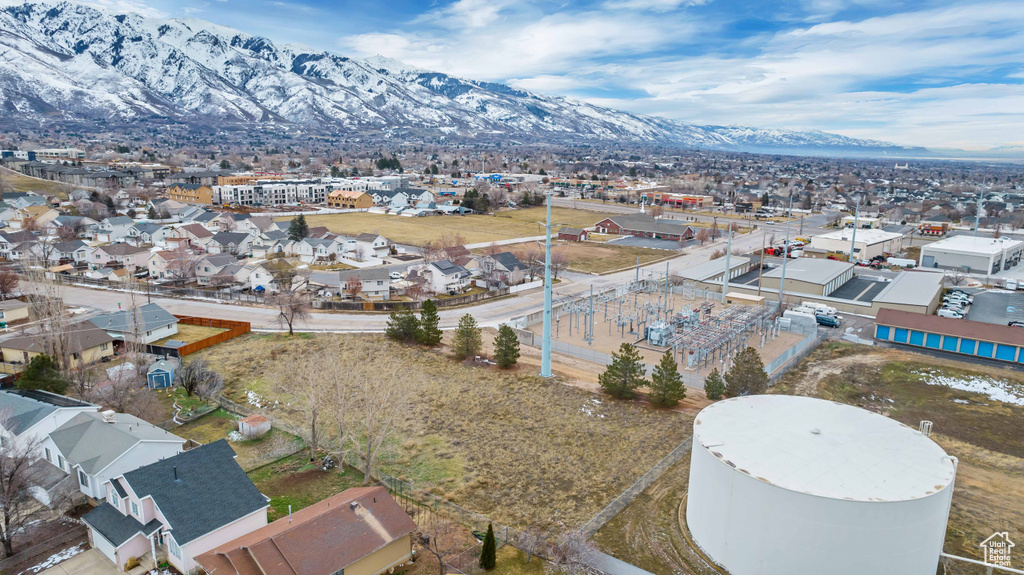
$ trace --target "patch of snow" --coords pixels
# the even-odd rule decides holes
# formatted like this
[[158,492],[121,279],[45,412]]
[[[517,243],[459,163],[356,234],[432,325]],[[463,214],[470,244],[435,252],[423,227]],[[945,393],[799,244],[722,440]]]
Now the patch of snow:
[[77,545],[63,550],[57,553],[52,555],[42,562],[24,571],[24,573],[38,573],[55,566],[62,562],[67,560],[85,551],[87,546],[84,542]]
[[945,375],[936,370],[922,370],[920,371],[912,371],[913,374],[921,376],[923,382],[929,385],[940,385],[960,390],[984,394],[991,399],[1024,407],[1024,386],[1006,380],[998,379],[987,376],[968,376],[958,377]]
[[241,442],[246,440],[247,438],[239,432],[235,430],[233,430],[228,434],[227,438],[229,442]]

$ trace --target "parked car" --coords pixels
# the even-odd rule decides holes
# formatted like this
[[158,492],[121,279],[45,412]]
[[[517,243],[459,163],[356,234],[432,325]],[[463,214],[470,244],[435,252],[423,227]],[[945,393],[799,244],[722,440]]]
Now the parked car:
[[962,289],[956,288],[949,290],[948,295],[950,295],[959,294],[964,296],[973,297],[970,293]]
[[954,309],[961,312],[965,312],[966,308],[968,307],[966,303],[960,302],[944,302],[941,307],[944,309]]
[[940,317],[962,319],[965,317],[963,313],[954,309],[943,308],[937,311],[936,315]]
[[1008,326],[1013,327],[1024,327],[1024,321],[1010,321],[1009,323],[1008,321]]
[[818,324],[823,326],[835,328],[840,326],[839,320],[835,317],[827,315],[817,314],[815,318]]
[[389,274],[389,278],[392,280],[401,280],[402,276],[401,272],[395,271],[391,271]]

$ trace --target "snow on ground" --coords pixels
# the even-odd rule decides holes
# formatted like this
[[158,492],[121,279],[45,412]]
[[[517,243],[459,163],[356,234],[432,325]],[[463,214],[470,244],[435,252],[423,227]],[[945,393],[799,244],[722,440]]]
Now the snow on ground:
[[941,371],[924,369],[913,373],[920,376],[923,382],[930,385],[942,385],[955,389],[979,393],[983,394],[994,400],[1021,406],[1024,406],[1024,386],[1008,381],[985,376],[952,376],[944,375]]
[[[591,417],[595,416],[594,410],[594,406],[601,405],[601,401],[597,399],[591,399],[589,403],[584,404],[579,411],[584,414]],[[605,418],[605,414],[596,414],[597,417],[601,418]]]
[[85,551],[87,546],[84,542],[64,550],[52,555],[42,562],[24,571],[23,573],[38,573],[52,567]]
[[228,434],[227,439],[231,442],[241,442],[246,440],[246,437],[237,431],[233,430]]

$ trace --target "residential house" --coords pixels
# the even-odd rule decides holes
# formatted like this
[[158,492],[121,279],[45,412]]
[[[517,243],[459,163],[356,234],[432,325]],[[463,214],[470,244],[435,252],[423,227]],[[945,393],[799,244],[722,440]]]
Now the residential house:
[[186,245],[197,248],[203,249],[213,237],[213,233],[202,225],[198,223],[191,223],[174,228],[168,237],[168,241],[174,238],[182,239]]
[[56,219],[60,214],[55,210],[45,205],[33,205],[17,209],[16,211],[7,223],[9,227],[16,230],[21,229],[43,229],[45,225]]
[[515,285],[521,283],[526,277],[529,270],[527,265],[523,263],[511,252],[504,252],[496,254],[479,257],[480,275],[493,284],[502,283],[508,285]]
[[332,255],[336,257],[341,256],[343,244],[334,239],[324,239],[307,237],[302,240],[294,242],[290,242],[285,249],[286,254],[296,256],[304,263],[311,263],[326,262],[330,260]]
[[109,410],[101,413],[90,411],[78,414],[48,434],[41,444],[44,459],[64,472],[75,476],[80,492],[93,499],[103,501],[107,496],[105,483],[125,473],[176,455],[182,452],[185,440],[163,429],[129,414],[119,414]]
[[50,235],[59,235],[59,231],[63,228],[68,228],[78,230],[77,237],[81,239],[88,239],[92,238],[98,225],[97,221],[87,217],[80,216],[58,215],[55,219],[45,225],[43,230]]
[[157,304],[147,304],[132,309],[98,315],[89,320],[92,324],[106,332],[110,337],[122,341],[132,340],[148,344],[175,335],[178,331],[178,319]]
[[138,243],[153,245],[162,247],[166,246],[166,240],[171,234],[174,229],[169,226],[162,224],[147,222],[135,223],[136,235]]
[[233,231],[246,232],[257,236],[273,228],[274,220],[272,216],[252,216],[250,217],[236,221],[236,229]]
[[256,236],[250,245],[250,250],[253,258],[258,258],[263,259],[275,254],[281,254],[285,253],[286,246],[290,243],[287,232],[275,229],[270,229]]
[[0,256],[11,260],[11,254],[14,247],[22,243],[32,241],[36,241],[37,237],[32,232],[25,230],[17,231],[0,231]]
[[211,205],[212,201],[213,191],[212,187],[204,184],[194,183],[174,183],[167,187],[167,195],[169,200],[192,204],[198,204]]
[[77,400],[42,390],[9,389],[0,391],[0,411],[5,415],[0,420],[0,433],[4,438],[21,437],[42,440],[50,433],[80,413],[97,412],[100,406]]
[[51,252],[49,255],[49,261],[59,263],[82,263],[87,261],[90,250],[89,246],[81,240],[75,240],[64,242],[56,242],[51,245]]
[[198,275],[197,268],[199,257],[186,249],[179,248],[174,250],[166,250],[151,253],[147,262],[147,268],[151,279],[169,279],[188,280]]
[[219,275],[221,271],[228,267],[238,263],[237,258],[230,254],[223,253],[219,254],[211,254],[203,257],[197,262],[195,274],[199,285],[209,285],[219,283],[211,279]]
[[355,237],[355,251],[357,258],[364,261],[374,257],[379,258],[387,256],[389,252],[390,243],[387,239],[380,235],[371,233],[362,233]]
[[337,190],[327,195],[327,207],[342,209],[367,209],[374,206],[374,202],[373,197],[363,191],[347,190]]
[[138,235],[138,231],[135,227],[135,223],[132,218],[125,216],[107,217],[99,223],[96,228],[95,239],[102,242],[114,242],[121,241],[130,236]]
[[248,233],[240,232],[230,232],[223,231],[215,233],[205,247],[206,250],[211,253],[247,254],[254,237]]
[[562,240],[577,242],[585,241],[588,239],[589,233],[586,229],[581,228],[563,227],[559,229],[557,237]]
[[122,570],[129,558],[152,554],[154,564],[163,556],[180,573],[193,574],[200,567],[194,558],[267,525],[268,499],[258,490],[235,460],[235,453],[226,441],[222,439],[125,473],[106,482],[106,500],[82,518],[88,529],[89,543]]
[[383,486],[352,488],[291,514],[201,555],[195,560],[208,573],[242,575],[374,575],[391,571],[411,560],[412,541],[417,525],[387,491]]
[[0,322],[9,327],[12,323],[29,319],[30,303],[12,299],[0,301]]
[[457,265],[447,260],[433,262],[425,266],[420,272],[427,281],[427,287],[436,294],[450,294],[460,292],[469,285],[471,274],[465,267]]
[[88,263],[92,269],[99,269],[103,267],[120,267],[132,273],[141,267],[146,268],[150,252],[146,249],[125,243],[118,243],[105,245],[94,248],[88,258]]
[[[69,326],[65,348],[66,353],[70,354],[70,364],[75,367],[92,364],[106,357],[112,356],[114,352],[113,338],[87,321]],[[43,335],[25,335],[10,338],[0,342],[0,353],[5,363],[29,363],[34,356],[46,353],[46,344]]]
[[351,295],[350,289],[358,286],[360,294],[369,299],[390,300],[390,280],[389,272],[386,268],[377,267],[363,269],[343,270],[339,271],[340,287],[341,294]]

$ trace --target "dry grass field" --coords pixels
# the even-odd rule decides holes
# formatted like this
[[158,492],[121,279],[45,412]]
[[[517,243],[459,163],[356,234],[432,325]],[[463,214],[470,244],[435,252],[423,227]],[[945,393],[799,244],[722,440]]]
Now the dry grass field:
[[225,329],[179,323],[178,326],[178,333],[167,338],[154,342],[154,345],[163,345],[170,340],[182,341],[186,343],[193,343],[229,330]]
[[298,334],[294,336],[249,334],[196,354],[207,359],[226,377],[228,398],[241,402],[256,400],[275,416],[301,427],[304,423],[295,410],[275,402],[268,378],[289,362],[298,350],[318,342],[337,347],[337,372],[341,377],[350,358],[371,355],[391,357],[420,375],[408,412],[381,469],[501,523],[522,527],[533,525],[577,527],[588,520],[692,432],[692,415],[650,409],[638,403],[612,401],[571,386],[525,374],[500,372],[489,366],[465,366],[440,353],[392,343],[379,336]]
[[[536,223],[546,218],[545,208],[536,207],[519,210],[498,211],[495,215],[440,216],[415,218],[362,212],[342,214],[312,215],[305,217],[310,227],[325,226],[332,232],[345,235],[355,235],[366,232],[377,233],[397,243],[421,246],[445,233],[457,233],[463,235],[467,244],[472,244],[543,235],[543,228]],[[590,226],[611,214],[555,207],[552,211],[552,220],[558,224],[576,227]]]
[[[561,256],[567,262],[569,270],[585,273],[606,273],[635,265],[639,256],[641,265],[679,254],[670,250],[666,250],[609,244],[598,242],[577,242],[553,241],[552,253],[554,257]],[[527,261],[534,257],[542,259],[542,248],[534,242],[499,247],[499,249],[511,251],[522,261]],[[488,248],[473,251],[481,254],[489,252]]]
[[63,183],[33,178],[5,168],[0,168],[0,180],[3,184],[8,185],[16,192],[24,192],[33,191],[39,193],[52,194],[64,199],[68,198],[68,193],[75,188]]

